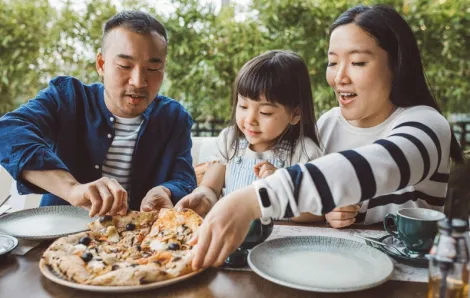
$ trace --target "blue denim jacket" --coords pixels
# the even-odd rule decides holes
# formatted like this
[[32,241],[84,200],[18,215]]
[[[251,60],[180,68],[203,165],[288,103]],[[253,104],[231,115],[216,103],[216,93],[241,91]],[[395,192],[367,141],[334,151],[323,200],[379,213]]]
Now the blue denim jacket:
[[[36,97],[16,110],[5,115],[0,120],[0,163],[17,181],[19,194],[46,192],[22,179],[19,174],[24,170],[46,170],[61,169],[69,172],[81,183],[87,183],[102,178],[101,168],[114,134],[112,115],[104,103],[104,86],[98,83],[87,85],[72,77],[58,77],[50,81],[49,86],[38,93]],[[163,96],[157,96],[142,115],[144,119],[137,141],[133,156],[130,201],[129,207],[134,210],[139,210],[141,201],[149,190],[161,184],[171,190],[173,203],[192,191],[197,185],[191,157],[191,132],[192,118],[178,102]],[[52,194],[46,193],[41,200],[41,206],[69,204],[66,201]]]

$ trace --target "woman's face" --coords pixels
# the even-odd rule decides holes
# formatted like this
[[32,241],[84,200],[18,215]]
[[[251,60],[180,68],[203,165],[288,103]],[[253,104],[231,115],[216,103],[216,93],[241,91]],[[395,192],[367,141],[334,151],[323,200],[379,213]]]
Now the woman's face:
[[328,83],[333,89],[340,106],[343,117],[350,123],[357,127],[372,127],[378,125],[388,118],[395,108],[390,99],[392,75],[388,65],[388,56],[386,51],[379,47],[375,39],[357,25],[353,24],[338,26],[331,34],[328,53],[328,64],[326,75]]

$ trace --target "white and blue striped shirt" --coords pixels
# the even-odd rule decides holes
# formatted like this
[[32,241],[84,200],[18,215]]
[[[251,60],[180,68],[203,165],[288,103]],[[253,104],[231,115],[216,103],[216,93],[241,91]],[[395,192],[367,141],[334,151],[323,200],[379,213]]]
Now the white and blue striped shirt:
[[130,190],[132,158],[135,146],[141,125],[143,120],[142,116],[131,118],[123,118],[115,116],[115,126],[114,124],[115,135],[111,145],[109,148],[102,167],[102,176],[116,179],[129,193]]
[[447,121],[436,109],[425,106],[417,106],[406,108],[399,108],[384,122],[373,128],[353,128],[342,116],[338,107],[333,109],[319,119],[319,130],[327,155],[305,164],[296,165],[287,169],[278,170],[271,177],[253,182],[256,188],[265,187],[268,191],[274,211],[273,217],[282,217],[290,208],[296,217],[301,212],[311,212],[318,215],[328,213],[336,207],[362,203],[358,221],[362,218],[366,224],[382,221],[386,213],[393,213],[403,207],[422,207],[443,210],[447,189],[447,183],[449,178],[451,129]]

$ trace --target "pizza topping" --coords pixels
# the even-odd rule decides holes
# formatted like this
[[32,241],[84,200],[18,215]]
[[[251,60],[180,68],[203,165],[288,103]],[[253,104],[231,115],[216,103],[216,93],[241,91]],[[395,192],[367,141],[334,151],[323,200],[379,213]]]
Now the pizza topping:
[[100,223],[104,223],[108,221],[112,220],[112,216],[108,215],[106,215],[101,217],[100,216],[99,221]]
[[149,246],[150,246],[151,249],[155,251],[164,250],[168,249],[167,248],[167,244],[160,241],[161,240],[155,239],[151,241]]
[[120,266],[115,264],[116,265],[112,265],[111,270],[114,271],[120,268]]
[[136,226],[135,224],[131,223],[130,223],[126,225],[126,231],[130,231],[135,230]]
[[185,218],[184,215],[178,214],[176,217],[176,223],[179,224],[183,224],[185,222]]
[[168,249],[171,250],[178,250],[180,249],[180,245],[177,243],[173,243],[175,242],[171,243],[168,245]]
[[106,267],[104,263],[96,260],[92,260],[88,261],[87,267],[91,270],[96,272],[97,271],[103,270]]
[[117,231],[115,227],[113,226],[108,226],[106,230],[106,234],[108,237],[108,241],[113,242],[119,242],[119,236]]
[[84,245],[87,246],[90,244],[91,240],[92,239],[87,236],[80,238],[79,243]]
[[78,252],[79,253],[84,252],[88,249],[87,248],[85,245],[81,244],[76,244],[78,245],[73,246],[73,248],[72,248],[75,254],[76,253]]
[[91,253],[87,252],[85,252],[81,257],[83,261],[88,262],[92,260],[93,256]]

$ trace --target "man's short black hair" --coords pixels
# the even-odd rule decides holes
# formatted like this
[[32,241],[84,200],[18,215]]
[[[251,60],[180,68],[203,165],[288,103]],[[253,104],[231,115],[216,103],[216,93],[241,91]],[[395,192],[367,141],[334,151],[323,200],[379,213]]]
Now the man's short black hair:
[[129,30],[134,32],[143,34],[157,32],[168,43],[166,28],[157,19],[150,15],[144,12],[140,11],[124,11],[117,14],[112,17],[105,23],[103,28],[102,43],[102,52],[104,49],[104,42],[107,35],[111,30],[117,27],[122,27]]

